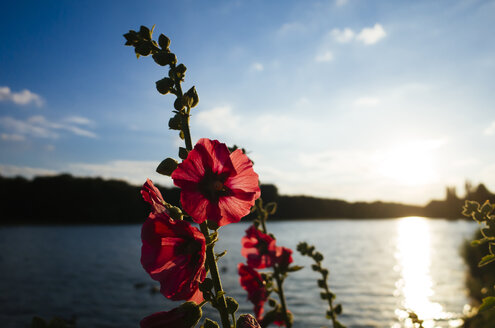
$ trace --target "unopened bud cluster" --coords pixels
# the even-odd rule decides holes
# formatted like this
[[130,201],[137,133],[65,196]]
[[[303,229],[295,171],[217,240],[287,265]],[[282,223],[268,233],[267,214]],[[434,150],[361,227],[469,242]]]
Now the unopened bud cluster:
[[333,305],[333,301],[335,298],[335,294],[330,291],[327,283],[327,279],[329,275],[328,269],[322,267],[321,262],[323,261],[324,257],[320,252],[316,251],[314,246],[310,245],[309,246],[306,242],[302,242],[297,245],[297,249],[303,256],[307,256],[312,258],[316,262],[311,266],[313,271],[318,272],[322,275],[322,279],[318,279],[317,282],[318,287],[323,290],[320,293],[320,298],[323,300],[327,300],[329,307],[326,313],[327,318],[331,320],[333,324],[334,328],[340,328],[344,327],[337,319],[337,315],[340,315],[342,312],[342,304]]

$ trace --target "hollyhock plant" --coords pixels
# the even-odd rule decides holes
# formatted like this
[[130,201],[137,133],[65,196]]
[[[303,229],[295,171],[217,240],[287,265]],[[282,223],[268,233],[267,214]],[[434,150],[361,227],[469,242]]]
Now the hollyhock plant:
[[282,254],[282,248],[276,246],[276,242],[274,238],[269,235],[262,232],[252,225],[246,231],[246,235],[241,240],[242,247],[241,252],[242,256],[246,257],[248,265],[254,268],[261,269],[273,266],[276,258]]
[[258,176],[253,170],[251,161],[239,148],[230,154],[226,145],[218,141],[204,138],[198,141],[193,150],[189,152],[187,157],[174,171],[171,176],[175,185],[181,188],[181,203],[183,208],[192,218],[197,223],[201,223],[206,220],[215,222],[219,227],[231,223],[238,222],[249,213],[255,201],[260,195]]
[[200,307],[193,302],[186,302],[179,307],[169,311],[158,312],[146,317],[141,320],[140,325],[141,328],[161,328],[165,327],[178,328],[190,328],[194,327],[202,316],[202,311]]
[[141,235],[142,241],[141,264],[153,279],[160,282],[160,292],[167,298],[174,300],[191,300],[199,304],[203,300],[203,296],[199,289],[199,283],[203,281],[206,275],[206,271],[204,266],[206,245],[204,235],[196,228],[191,226],[188,222],[172,220],[165,212],[152,215],[144,222]]
[[261,275],[255,270],[251,267],[242,263],[238,263],[238,273],[240,277],[240,284],[248,293],[248,298],[254,305],[254,311],[257,319],[260,320],[263,313],[263,308],[264,304],[268,297],[268,293],[265,288],[263,279]]
[[281,250],[275,259],[275,261],[278,265],[281,271],[284,272],[288,270],[289,264],[293,262],[292,255],[293,251],[290,249],[285,247],[281,247]]

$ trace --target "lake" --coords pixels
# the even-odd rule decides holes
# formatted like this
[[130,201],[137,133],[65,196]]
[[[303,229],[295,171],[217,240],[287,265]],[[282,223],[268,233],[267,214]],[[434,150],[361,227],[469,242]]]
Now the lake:
[[[466,267],[460,255],[460,247],[465,239],[470,239],[477,226],[475,222],[410,217],[412,218],[360,220],[317,220],[268,222],[268,230],[276,235],[278,245],[289,247],[294,250],[294,264],[303,265],[305,269],[291,274],[285,283],[287,303],[295,318],[294,327],[331,327],[331,323],[324,317],[326,306],[320,299],[316,281],[320,277],[310,269],[311,260],[298,254],[295,247],[300,240],[314,245],[325,257],[324,264],[330,271],[329,286],[337,296],[336,302],[343,305],[342,323],[350,327],[406,327],[405,310],[414,310],[425,322],[425,327],[456,327],[468,300],[465,285]],[[172,309],[176,305],[154,291],[157,285],[140,266],[140,225],[92,226],[0,226],[0,321],[3,327],[28,327],[33,315],[49,318],[56,316],[77,318],[77,327],[138,327],[141,318],[154,312]],[[249,223],[230,224],[220,229],[220,239],[215,249],[218,253],[228,248],[228,253],[219,261],[224,289],[240,302],[240,311],[252,313],[252,306],[246,299],[247,295],[238,284],[237,264],[244,261],[240,254],[240,240]]]

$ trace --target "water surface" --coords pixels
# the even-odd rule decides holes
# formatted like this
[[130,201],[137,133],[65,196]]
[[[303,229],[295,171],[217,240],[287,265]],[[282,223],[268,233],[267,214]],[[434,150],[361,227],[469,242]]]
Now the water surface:
[[[298,241],[306,241],[316,246],[325,256],[324,265],[330,269],[330,287],[337,296],[336,302],[342,303],[344,312],[340,320],[349,327],[407,327],[406,310],[413,310],[425,320],[425,327],[454,327],[459,324],[464,304],[468,302],[464,281],[466,268],[459,254],[460,246],[465,238],[470,238],[477,227],[474,222],[437,220],[421,218],[402,218],[382,220],[282,221],[269,223],[268,229],[276,235],[278,244],[295,249]],[[140,225],[122,225],[118,226],[18,226],[0,227],[0,321],[4,327],[26,327],[34,315],[50,318],[56,315],[68,318],[76,316],[78,327],[137,327],[141,318],[157,311],[169,310],[175,305],[159,294],[151,292],[156,285],[140,267]],[[310,269],[311,260],[294,252],[295,264],[307,266],[304,270],[292,274],[286,281],[287,304],[295,317],[295,327],[313,327],[332,326],[324,317],[325,304],[320,301],[316,280],[320,277]],[[237,264],[244,260],[240,254],[240,240],[248,226],[246,222],[223,227],[220,231],[220,240],[216,247],[217,253],[228,248],[228,254],[219,262],[225,290],[240,302],[241,312],[252,312],[252,306],[246,299],[246,293],[238,286]]]

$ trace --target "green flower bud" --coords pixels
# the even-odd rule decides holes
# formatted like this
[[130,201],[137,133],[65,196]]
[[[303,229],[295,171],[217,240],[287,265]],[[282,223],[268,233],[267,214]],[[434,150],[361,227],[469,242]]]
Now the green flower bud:
[[128,46],[136,44],[138,41],[139,40],[138,35],[135,31],[131,30],[126,34],[124,34],[124,36],[127,41],[127,42],[124,44]]
[[168,49],[170,45],[170,39],[163,34],[160,34],[158,41],[158,43],[163,50],[168,50]]
[[206,318],[203,325],[204,328],[219,328],[219,327],[218,323],[217,323],[213,321],[208,318]]
[[176,55],[172,53],[160,50],[152,56],[152,57],[157,64],[161,66],[171,65],[175,65],[177,61]]
[[183,102],[182,97],[177,97],[175,101],[174,102],[174,107],[177,111],[181,111],[185,106],[185,104]]
[[320,271],[320,267],[318,265],[314,264],[312,266],[312,270],[315,271]]
[[157,166],[156,172],[163,175],[170,176],[175,169],[176,169],[178,165],[177,161],[171,158],[168,158],[164,160]]
[[173,91],[174,81],[169,78],[164,78],[156,82],[156,88],[159,93],[164,94],[164,95],[169,93],[172,89]]
[[173,79],[174,80],[178,80],[183,81],[184,77],[185,77],[185,73],[187,69],[185,65],[183,64],[179,64],[178,66],[169,70],[169,77]]
[[135,44],[135,50],[136,54],[143,55],[141,56],[146,56],[150,54],[152,50],[152,43],[149,41],[141,41],[143,40],[139,41]]
[[196,90],[194,86],[188,90],[184,95],[183,102],[190,108],[192,108],[196,106],[199,102],[199,97]]
[[169,121],[168,126],[169,124],[169,129],[176,130],[181,130],[181,118],[179,114],[174,115]]
[[179,221],[183,219],[183,215],[181,210],[178,207],[172,206],[169,208],[168,209],[168,213],[170,217],[174,220],[175,220]]
[[321,253],[317,252],[313,255],[314,260],[318,262],[321,262],[323,259],[323,255]]
[[186,159],[188,155],[188,151],[185,148],[181,147],[179,148],[179,152],[178,154],[180,158],[184,160],[185,159]]
[[231,297],[226,297],[227,309],[230,315],[236,312],[239,306],[238,302],[233,298]]
[[150,41],[152,37],[152,33],[147,27],[143,26],[140,27],[139,36],[143,39],[149,41]]
[[343,305],[339,304],[334,308],[334,312],[338,315],[340,315],[342,312],[342,306]]
[[320,279],[317,281],[318,286],[321,288],[325,288],[326,284],[324,280]]

